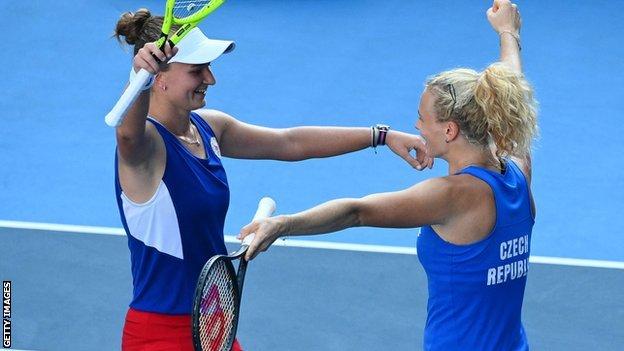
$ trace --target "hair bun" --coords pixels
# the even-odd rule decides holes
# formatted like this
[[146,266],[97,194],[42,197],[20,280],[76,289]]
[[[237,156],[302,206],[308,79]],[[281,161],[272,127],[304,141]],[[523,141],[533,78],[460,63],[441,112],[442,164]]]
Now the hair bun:
[[146,23],[152,16],[149,10],[144,8],[142,8],[134,12],[127,12],[121,15],[121,16],[117,23],[114,36],[116,37],[118,41],[121,41],[121,37],[124,37],[125,42],[131,45],[135,45],[141,34],[143,28]]

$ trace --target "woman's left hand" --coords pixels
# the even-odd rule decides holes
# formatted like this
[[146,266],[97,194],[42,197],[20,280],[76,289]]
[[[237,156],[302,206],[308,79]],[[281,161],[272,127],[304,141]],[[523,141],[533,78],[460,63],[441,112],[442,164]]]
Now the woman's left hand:
[[[392,130],[390,130],[386,138],[386,145],[396,154],[402,158],[415,169],[420,170],[427,168],[431,169],[434,163],[434,159],[428,156],[427,153],[426,144],[423,138],[419,136]],[[411,151],[416,151],[414,156]]]

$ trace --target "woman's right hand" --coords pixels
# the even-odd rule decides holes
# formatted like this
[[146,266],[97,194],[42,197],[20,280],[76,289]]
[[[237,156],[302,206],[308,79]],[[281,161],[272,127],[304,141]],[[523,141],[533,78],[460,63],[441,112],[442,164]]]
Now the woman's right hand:
[[494,30],[499,34],[505,31],[509,31],[514,34],[519,35],[521,24],[520,14],[517,8],[517,5],[508,0],[494,0],[492,7],[487,10],[487,17]]
[[[141,69],[145,69],[152,74],[155,75],[161,70],[160,63],[166,62],[177,53],[177,47],[171,48],[169,43],[165,43],[164,52],[157,47],[154,43],[147,43],[138,51],[133,60],[133,67],[136,73]],[[159,62],[154,58],[156,57],[162,62]]]
[[241,240],[250,235],[254,235],[253,239],[249,245],[245,256],[245,260],[249,261],[256,257],[261,252],[265,251],[276,241],[284,230],[286,220],[286,216],[278,216],[274,217],[269,217],[253,221],[242,228],[237,238]]

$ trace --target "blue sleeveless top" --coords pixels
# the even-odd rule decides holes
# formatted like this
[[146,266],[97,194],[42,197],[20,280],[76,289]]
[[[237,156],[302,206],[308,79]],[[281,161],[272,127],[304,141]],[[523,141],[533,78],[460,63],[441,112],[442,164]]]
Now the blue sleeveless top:
[[156,120],[148,118],[162,136],[166,149],[166,164],[164,174],[156,192],[150,200],[141,204],[133,202],[122,191],[119,180],[117,156],[115,160],[115,178],[117,202],[123,226],[126,232],[130,251],[133,282],[133,298],[129,306],[142,311],[172,314],[190,314],[192,310],[192,301],[197,280],[204,264],[213,254],[227,254],[223,236],[224,221],[229,204],[229,189],[225,171],[221,163],[217,140],[210,126],[198,115],[191,113],[190,118],[197,128],[204,143],[206,159],[198,158],[185,148],[177,138]]
[[513,161],[507,159],[504,174],[473,166],[464,169],[457,174],[469,174],[486,182],[492,189],[496,207],[496,222],[490,234],[478,242],[465,245],[456,245],[443,240],[430,226],[422,227],[417,242],[418,257],[427,274],[429,294],[426,325],[424,335],[424,350],[528,350],[528,345],[521,319],[521,312],[527,276],[532,228],[534,224],[529,189],[524,175]]

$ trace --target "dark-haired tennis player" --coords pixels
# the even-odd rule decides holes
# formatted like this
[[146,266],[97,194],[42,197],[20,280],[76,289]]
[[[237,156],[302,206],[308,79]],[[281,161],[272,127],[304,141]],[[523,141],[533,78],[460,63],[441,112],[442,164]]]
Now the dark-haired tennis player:
[[528,343],[521,320],[521,311],[527,275],[531,236],[535,212],[530,189],[531,175],[530,145],[537,129],[535,104],[531,88],[521,73],[520,56],[520,15],[515,5],[506,0],[495,0],[486,17],[500,37],[501,62],[490,65],[482,72],[466,69],[456,69],[440,73],[428,79],[420,103],[416,125],[426,140],[429,156],[445,159],[449,165],[448,175],[424,181],[402,191],[371,195],[363,198],[334,200],[300,213],[275,217],[253,222],[242,229],[241,238],[255,232],[255,237],[247,253],[248,260],[266,249],[280,236],[326,233],[356,226],[391,227],[422,227],[417,242],[418,256],[427,274],[429,293],[424,341],[424,350],[470,350],[489,351],[528,350]]
[[[285,129],[269,129],[243,123],[223,112],[203,109],[206,91],[216,83],[209,63],[234,49],[234,42],[208,39],[198,28],[194,29],[172,50],[167,46],[164,53],[153,44],[159,37],[163,19],[143,10],[124,14],[117,24],[116,35],[134,47],[133,71],[143,68],[156,75],[131,108],[122,125],[117,128],[116,179],[117,203],[130,248],[134,291],[123,332],[122,345],[123,350],[192,350],[191,313],[194,289],[203,264],[214,254],[227,254],[223,236],[223,226],[229,203],[229,188],[221,157],[294,161],[339,155],[369,147],[386,144],[415,168],[431,167],[431,160],[424,157],[425,149],[421,137],[389,130],[384,126],[361,128],[304,127]],[[153,55],[164,61],[170,59],[167,64],[158,64]],[[411,150],[417,150],[417,158],[410,156]],[[233,350],[239,350],[240,346],[236,343]]]

